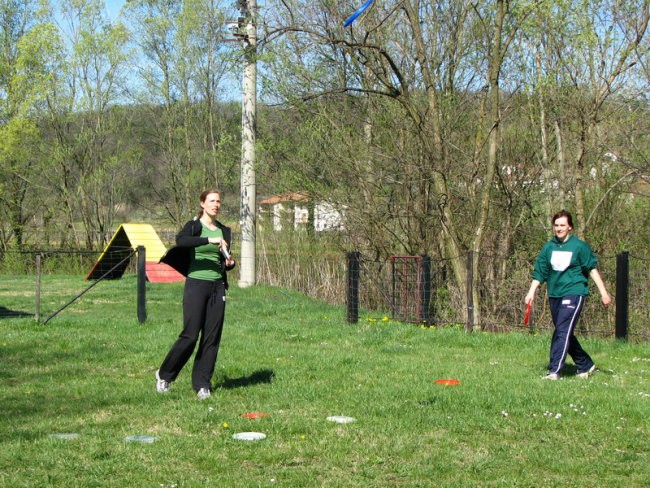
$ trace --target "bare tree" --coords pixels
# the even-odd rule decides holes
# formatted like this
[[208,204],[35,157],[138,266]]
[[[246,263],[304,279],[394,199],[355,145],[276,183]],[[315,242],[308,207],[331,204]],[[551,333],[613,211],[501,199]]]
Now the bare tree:
[[138,60],[137,73],[143,88],[133,97],[140,105],[150,107],[152,126],[141,135],[152,162],[150,176],[153,182],[151,189],[156,200],[161,203],[169,218],[177,224],[185,220],[195,207],[197,192],[208,186],[219,186],[232,181],[231,169],[233,164],[232,150],[236,146],[225,116],[219,113],[218,102],[225,86],[224,77],[233,67],[237,46],[225,43],[225,6],[218,2],[155,0],[138,0],[129,3],[125,12],[141,56]]
[[[385,97],[398,105],[391,110],[401,119],[392,128],[404,127],[408,150],[400,153],[399,167],[394,165],[397,180],[404,181],[403,192],[391,202],[400,204],[400,211],[382,227],[391,227],[393,234],[402,234],[401,242],[408,242],[408,250],[415,253],[428,253],[439,250],[432,243],[439,238],[443,255],[449,259],[458,289],[464,290],[467,285],[465,250],[480,252],[485,238],[494,188],[503,114],[500,95],[501,72],[508,50],[527,11],[511,10],[507,1],[498,1],[479,8],[470,2],[447,2],[443,5],[421,2],[403,1],[395,7],[376,6],[358,26],[344,32],[340,25],[341,13],[328,11],[328,6],[320,6],[322,12],[300,6],[289,7],[288,25],[284,30],[292,33],[288,38],[291,63],[300,67],[295,71],[302,79],[308,71],[324,73],[327,65],[332,71],[324,80],[310,78],[308,85],[312,93],[303,94],[304,99],[338,92],[359,93]],[[472,148],[461,149],[454,143],[473,131]],[[458,116],[457,110],[472,109],[477,117],[473,122]],[[474,322],[479,320],[480,297],[474,288]],[[478,254],[473,268],[476,273],[480,264]],[[359,167],[353,157],[346,160],[354,167]],[[375,201],[365,201],[365,207],[372,207]],[[392,187],[379,180],[380,187]],[[313,47],[309,53],[305,52],[307,44]],[[471,198],[458,198],[459,192]],[[287,77],[286,69],[281,76]]]
[[[302,184],[344,205],[355,242],[379,255],[401,248],[406,252],[438,254],[449,260],[456,288],[465,301],[467,281],[465,253],[474,252],[472,302],[468,323],[481,324],[485,282],[493,282],[495,291],[506,276],[507,263],[531,214],[537,217],[536,231],[544,238],[548,213],[559,203],[574,200],[578,217],[586,223],[590,220],[584,209],[586,177],[594,167],[586,163],[605,151],[595,152],[596,141],[603,140],[603,102],[627,82],[623,76],[630,71],[632,59],[643,59],[648,2],[642,0],[626,6],[622,2],[604,1],[591,4],[586,18],[578,1],[514,3],[504,0],[483,3],[407,1],[389,5],[375,3],[346,30],[340,25],[346,14],[341,5],[282,1],[267,16],[266,52],[268,84],[274,98],[291,104],[312,117],[309,128],[300,129],[300,141],[307,139],[305,154],[282,154],[286,171],[303,172]],[[607,34],[608,23],[596,19],[616,19],[618,35]],[[627,182],[622,174],[607,184]],[[459,305],[467,311],[467,300]]]
[[42,134],[38,116],[46,103],[46,95],[51,85],[51,72],[55,68],[57,33],[52,24],[48,22],[47,12],[39,9],[37,2],[23,1],[2,1],[0,5],[0,162],[0,220],[9,226],[0,225],[0,244],[4,249],[13,241],[18,248],[22,248],[29,236],[25,229],[26,225],[36,217],[43,218],[46,182],[45,183],[46,166],[41,156]]
[[52,143],[45,155],[49,157],[52,200],[59,202],[58,209],[65,217],[62,245],[68,243],[90,247],[106,244],[113,226],[116,209],[123,199],[126,183],[130,178],[131,161],[123,151],[117,134],[128,124],[124,119],[118,119],[119,112],[114,111],[114,106],[121,98],[126,75],[125,70],[127,56],[125,52],[126,32],[121,23],[112,24],[103,13],[103,3],[96,0],[61,4],[59,33],[66,39],[57,46],[58,68],[52,73],[53,81],[47,92],[47,109],[41,113]]

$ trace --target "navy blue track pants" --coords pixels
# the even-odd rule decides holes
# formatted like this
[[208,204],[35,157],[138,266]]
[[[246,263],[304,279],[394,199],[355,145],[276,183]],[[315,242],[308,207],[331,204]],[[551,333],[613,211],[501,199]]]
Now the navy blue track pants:
[[594,364],[591,358],[581,346],[574,333],[575,328],[577,324],[584,305],[585,297],[578,295],[570,295],[560,298],[549,298],[550,309],[555,329],[552,338],[550,353],[549,373],[559,374],[563,367],[566,360],[567,354],[572,357],[577,367],[578,373],[585,372],[589,370]]

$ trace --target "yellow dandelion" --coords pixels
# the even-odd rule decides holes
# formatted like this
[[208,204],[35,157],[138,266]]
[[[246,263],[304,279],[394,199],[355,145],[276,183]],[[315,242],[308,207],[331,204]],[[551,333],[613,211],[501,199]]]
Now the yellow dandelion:
[[222,425],[223,428],[228,428],[229,426],[230,425],[226,422],[225,421]]
[[384,322],[390,321],[389,320],[389,318],[387,316],[383,316],[381,320]]

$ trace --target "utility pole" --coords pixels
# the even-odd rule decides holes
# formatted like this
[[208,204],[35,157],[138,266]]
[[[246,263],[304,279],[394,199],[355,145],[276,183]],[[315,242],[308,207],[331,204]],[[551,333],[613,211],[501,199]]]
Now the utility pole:
[[244,24],[244,33],[243,40],[245,55],[245,63],[243,77],[242,116],[241,186],[240,217],[241,233],[241,250],[239,287],[247,287],[256,284],[256,190],[255,167],[256,121],[256,21],[256,0],[239,0],[239,5]]

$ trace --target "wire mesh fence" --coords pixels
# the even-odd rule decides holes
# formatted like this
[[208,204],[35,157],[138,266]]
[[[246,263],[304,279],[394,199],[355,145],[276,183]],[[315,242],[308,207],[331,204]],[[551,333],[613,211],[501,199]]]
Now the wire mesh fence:
[[[480,266],[478,276],[468,276],[468,280],[477,280],[479,303],[474,304],[470,293],[471,283],[461,290],[452,280],[449,260],[437,260],[421,256],[396,256],[388,260],[369,260],[359,256],[359,270],[358,283],[348,279],[358,290],[360,308],[389,316],[393,319],[432,326],[475,326],[487,331],[538,330],[552,329],[553,326],[544,287],[535,301],[528,325],[524,325],[524,297],[530,285],[532,262],[511,262],[499,280],[493,269]],[[629,275],[625,280],[625,289],[621,289],[620,271],[617,267],[617,256],[600,258],[599,271],[615,299],[609,308],[601,307],[599,293],[591,294],[578,326],[578,332],[603,337],[616,336],[621,305],[629,310],[626,321],[625,338],[645,341],[650,339],[650,261],[644,258],[629,256]],[[480,307],[480,323],[469,325],[472,306]]]
[[[128,248],[119,248],[109,252],[60,250],[42,250],[0,253],[0,273],[2,277],[0,284],[0,318],[31,317],[37,322],[43,323],[70,304],[94,285],[101,276],[90,279],[91,272],[97,268],[96,263],[101,254],[105,272],[111,273],[118,269],[135,277],[137,263],[135,250]],[[78,278],[70,280],[71,275]]]
[[630,255],[629,276],[629,301],[628,310],[629,334],[635,337],[641,337],[646,340],[650,339],[650,259]]
[[[305,252],[305,242],[296,241],[295,250],[258,248],[258,283],[285,286],[336,304],[344,304],[356,299],[357,317],[351,317],[348,309],[348,321],[353,322],[358,318],[358,309],[365,313],[390,317],[395,320],[433,326],[456,326],[467,327],[472,304],[468,299],[468,289],[459,287],[454,280],[451,261],[420,256],[395,256],[391,259],[372,260],[357,253],[358,276],[356,281],[350,279],[350,265],[344,254],[324,253],[309,250],[306,257],[296,258]],[[98,251],[32,251],[28,252],[0,252],[0,317],[47,317],[90,284],[87,279],[102,253]],[[527,327],[523,323],[524,311],[523,298],[529,286],[532,261],[522,257],[512,257],[501,270],[488,265],[480,266],[476,280],[478,291],[479,323],[473,325],[487,331],[535,331],[553,328],[544,289],[539,292]],[[625,335],[631,340],[650,341],[650,259],[628,254],[629,275],[625,280],[627,291],[626,321],[628,325]],[[597,292],[589,298],[578,327],[580,333],[613,338],[621,313],[621,279],[616,264],[619,256],[599,257],[599,270],[615,301],[608,309],[600,306]],[[105,271],[117,265],[127,275],[136,275],[136,259],[126,259],[133,249],[115,249],[102,258]],[[62,275],[79,276],[79,283],[73,286]],[[489,256],[478,256],[484,262],[489,262]]]

